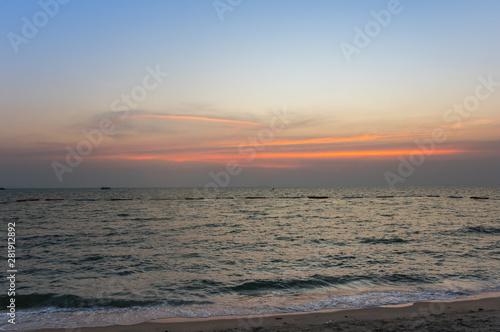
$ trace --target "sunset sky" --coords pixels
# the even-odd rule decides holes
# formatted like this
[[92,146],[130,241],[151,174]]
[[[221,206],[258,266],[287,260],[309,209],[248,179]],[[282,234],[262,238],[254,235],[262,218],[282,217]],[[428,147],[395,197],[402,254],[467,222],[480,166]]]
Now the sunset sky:
[[475,184],[500,184],[500,1],[486,1],[304,1],[223,0],[217,1],[105,1],[51,0],[31,1],[1,0],[0,5],[0,187],[130,187],[205,186],[211,182],[221,186],[291,186],[390,185]]

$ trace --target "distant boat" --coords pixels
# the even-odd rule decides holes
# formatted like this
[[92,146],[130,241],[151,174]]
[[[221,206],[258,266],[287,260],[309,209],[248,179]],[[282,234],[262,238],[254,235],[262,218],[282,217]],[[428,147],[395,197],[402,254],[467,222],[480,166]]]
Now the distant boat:
[[427,197],[441,197],[438,195],[427,195]]
[[110,187],[103,186],[102,188],[101,186],[101,190],[109,190],[112,188]]
[[473,196],[469,198],[473,199],[489,199],[489,197],[481,196]]
[[378,195],[380,196],[376,196],[376,198],[392,198],[395,196],[391,195]]
[[193,198],[189,197],[186,197],[185,200],[204,200],[204,198],[202,197],[197,197]]
[[7,190],[5,188],[1,187],[0,186],[0,190]]
[[266,197],[262,197],[256,196],[258,197],[251,196],[249,197],[244,197],[247,199],[266,199]]
[[461,196],[455,196],[451,195],[453,196],[448,196],[448,198],[455,198],[459,199],[460,198],[464,198]]
[[309,199],[327,199],[330,197],[326,196],[308,196]]

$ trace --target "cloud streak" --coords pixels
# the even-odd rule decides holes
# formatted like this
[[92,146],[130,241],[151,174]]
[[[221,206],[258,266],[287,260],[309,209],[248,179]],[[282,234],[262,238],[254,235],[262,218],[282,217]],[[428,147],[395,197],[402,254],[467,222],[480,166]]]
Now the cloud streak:
[[402,134],[400,135],[365,135],[350,137],[332,137],[316,138],[301,140],[284,140],[266,143],[262,145],[269,146],[276,146],[299,145],[317,145],[321,144],[344,143],[355,142],[375,140],[380,139],[400,138],[407,137],[415,137],[425,135],[423,134]]
[[207,117],[189,116],[167,115],[156,115],[152,114],[148,115],[142,114],[132,115],[127,118],[160,118],[169,119],[184,120],[201,121],[212,122],[225,123],[243,125],[257,126],[261,126],[261,123],[245,121],[234,120],[226,119],[211,118]]
[[[416,151],[408,149],[406,150],[395,149],[393,150],[347,150],[343,151],[299,152],[288,151],[280,152],[265,152],[257,153],[256,158],[259,162],[259,164],[264,165],[266,160],[270,160],[273,165],[279,164],[283,167],[293,167],[293,161],[300,160],[346,159],[357,158],[379,158],[390,157],[400,155],[408,155]],[[227,151],[212,151],[210,152],[200,153],[186,152],[167,154],[127,154],[127,153],[110,156],[100,156],[103,158],[137,160],[161,160],[177,162],[185,162],[190,161],[220,163],[230,160],[235,160],[243,164],[252,164],[252,161],[248,161],[249,155],[244,153],[240,153]],[[468,151],[460,149],[445,149],[433,151],[433,155],[446,155],[463,153]],[[277,158],[280,162],[276,163]]]

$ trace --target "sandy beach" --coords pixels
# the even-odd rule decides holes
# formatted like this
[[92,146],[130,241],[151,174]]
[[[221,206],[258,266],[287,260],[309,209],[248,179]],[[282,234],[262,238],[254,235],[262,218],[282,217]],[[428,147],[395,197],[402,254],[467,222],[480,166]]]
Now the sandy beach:
[[500,331],[500,292],[492,292],[475,295],[451,301],[425,301],[399,305],[341,310],[327,310],[304,313],[295,313],[254,316],[235,316],[194,319],[179,318],[173,319],[162,319],[135,325],[69,329],[35,330],[39,332],[59,331],[86,332],[120,332],[141,331],[145,332],[216,331]]

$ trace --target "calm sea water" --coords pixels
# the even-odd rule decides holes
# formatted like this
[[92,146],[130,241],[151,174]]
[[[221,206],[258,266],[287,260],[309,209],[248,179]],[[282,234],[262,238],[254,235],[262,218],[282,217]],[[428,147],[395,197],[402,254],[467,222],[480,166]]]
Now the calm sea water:
[[[7,223],[16,223],[16,325],[8,324],[5,309],[0,327],[4,331],[50,327],[74,327],[137,323],[157,318],[206,316],[287,312],[393,304],[426,299],[451,299],[483,291],[500,290],[500,187],[406,187],[394,189],[382,188],[342,188],[258,189],[240,188],[222,189],[208,194],[195,189],[111,189],[8,190],[0,192],[1,235],[4,240],[4,275],[7,276]],[[1,300],[4,309],[9,299],[5,277]],[[489,196],[489,200],[473,200],[469,196]],[[328,199],[311,199],[307,196],[328,196]],[[33,202],[16,202],[21,199],[41,199]],[[205,200],[185,200],[202,196],[207,196]],[[388,198],[376,198],[381,195],[395,195]],[[263,199],[247,199],[247,197],[267,197]],[[65,199],[59,202],[46,199]]]

